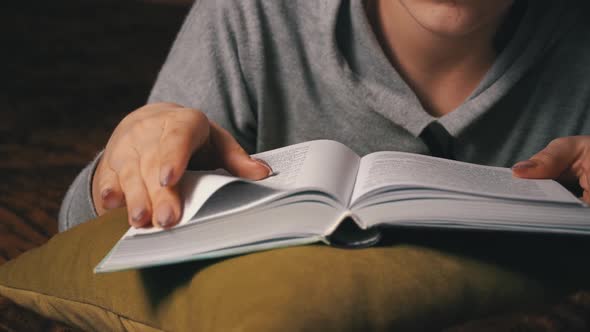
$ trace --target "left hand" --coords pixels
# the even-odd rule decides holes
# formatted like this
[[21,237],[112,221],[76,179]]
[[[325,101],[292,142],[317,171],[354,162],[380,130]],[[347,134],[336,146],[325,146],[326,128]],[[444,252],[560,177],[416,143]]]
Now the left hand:
[[590,204],[590,136],[570,136],[556,139],[552,141],[542,150],[527,160],[516,163],[512,168],[514,176],[525,178],[548,179],[554,179],[565,185],[578,182],[583,191],[582,199],[586,202]]

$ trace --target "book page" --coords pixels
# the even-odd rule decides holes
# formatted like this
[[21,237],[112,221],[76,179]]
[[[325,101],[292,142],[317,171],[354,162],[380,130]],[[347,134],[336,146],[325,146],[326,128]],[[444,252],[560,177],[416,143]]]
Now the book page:
[[256,183],[283,190],[289,190],[303,188],[319,188],[323,191],[335,197],[344,205],[349,201],[360,161],[360,157],[346,146],[335,141],[327,140],[316,140],[293,145],[253,155],[253,157],[264,160],[270,165],[274,173],[271,177],[258,181]]
[[[191,219],[215,192],[232,183],[239,181],[239,179],[231,176],[225,170],[220,169],[213,171],[186,171],[178,185],[178,189],[183,202],[183,206],[182,215],[178,223],[175,227],[180,227],[190,222]],[[153,233],[163,231],[163,229],[158,227],[136,228],[132,227],[128,233],[132,235]]]
[[486,198],[467,200],[459,200],[452,197],[445,198],[428,198],[397,201],[393,204],[378,204],[358,209],[355,213],[359,219],[363,220],[365,226],[369,227],[385,224],[399,226],[450,228],[457,227],[469,229],[514,230],[537,232],[580,233],[590,234],[590,209],[578,205],[516,200],[507,200],[492,198]]
[[498,167],[485,166],[433,157],[429,156],[399,152],[377,152],[364,157],[361,161],[352,200],[353,204],[365,194],[388,187],[398,187],[402,188],[423,187],[498,197],[519,199],[575,203],[580,201],[554,180],[541,180],[521,179],[513,177],[511,169]]
[[228,256],[260,250],[281,247],[286,240],[290,245],[318,242],[339,222],[341,211],[330,206],[308,201],[299,201],[234,215],[228,216],[210,223],[193,223],[180,228],[173,228],[167,231],[148,234],[138,234],[128,231],[98,266],[95,271],[102,272],[167,264],[199,259]]
[[[319,190],[328,194],[336,199],[342,206],[346,205],[351,195],[360,160],[359,156],[342,144],[334,141],[326,140],[320,140],[301,143],[253,155],[253,157],[263,160],[269,164],[273,170],[273,175],[260,181],[251,181],[238,178],[221,169],[214,171],[187,171],[179,183],[180,194],[183,199],[183,213],[179,222],[174,229],[193,222],[193,218],[205,207],[209,208],[207,214],[213,215],[231,210],[235,211],[262,204],[276,197],[280,197],[283,192],[307,188]],[[142,228],[130,230],[130,235],[148,234],[161,231],[161,228]],[[217,197],[215,202],[208,202],[214,195],[224,188],[233,189],[221,197]],[[239,182],[249,184],[248,186],[238,186]],[[223,205],[224,199],[232,200]]]

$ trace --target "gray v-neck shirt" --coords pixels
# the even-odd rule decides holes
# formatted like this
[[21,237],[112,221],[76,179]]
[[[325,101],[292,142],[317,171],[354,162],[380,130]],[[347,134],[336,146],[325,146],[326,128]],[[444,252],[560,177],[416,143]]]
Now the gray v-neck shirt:
[[[501,51],[492,67],[464,103],[447,115],[436,118],[426,112],[413,92],[386,58],[375,37],[360,0],[198,0],[190,11],[154,86],[149,102],[165,101],[199,109],[232,133],[248,152],[258,152],[313,139],[330,139],[342,142],[361,155],[380,150],[393,150],[429,154],[429,149],[419,135],[431,122],[438,121],[453,138],[453,150],[456,160],[507,167],[536,153],[556,137],[590,134],[590,25],[585,19],[590,12],[583,0],[556,1],[540,0],[530,1],[513,35]],[[60,211],[59,228],[64,230],[96,216],[91,197],[91,180],[96,160],[84,169],[69,188]]]

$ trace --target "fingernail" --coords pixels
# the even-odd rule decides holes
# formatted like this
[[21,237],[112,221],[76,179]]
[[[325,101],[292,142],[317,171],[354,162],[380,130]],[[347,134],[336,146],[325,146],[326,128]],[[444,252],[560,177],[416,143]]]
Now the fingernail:
[[115,198],[114,192],[109,187],[101,192],[101,196],[103,203],[103,207],[108,210],[112,209],[117,208],[121,205],[120,204],[119,200]]
[[112,193],[112,189],[110,188],[106,188],[101,191],[101,199],[104,201],[108,199],[109,198],[108,196]]
[[167,187],[170,182],[172,178],[173,174],[172,168],[168,166],[169,167],[166,167],[162,168],[160,176],[160,183],[162,187]]
[[512,169],[526,169],[533,168],[537,165],[534,161],[528,160],[524,161],[519,162],[512,166]]
[[159,208],[158,211],[156,218],[156,223],[157,221],[158,225],[164,228],[171,226],[173,222],[173,217],[174,217],[172,209],[169,205],[165,204]]
[[132,223],[134,224],[138,224],[144,217],[146,213],[146,210],[143,208],[135,208],[132,213]]
[[253,157],[249,157],[253,160],[259,164],[265,167],[268,171],[268,172],[267,176],[271,176],[274,174],[272,168],[264,160]]

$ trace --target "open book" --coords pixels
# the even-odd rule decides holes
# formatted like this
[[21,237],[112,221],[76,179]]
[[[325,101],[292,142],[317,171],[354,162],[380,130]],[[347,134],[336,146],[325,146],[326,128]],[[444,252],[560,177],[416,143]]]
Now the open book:
[[130,228],[94,272],[105,272],[232,255],[273,248],[321,242],[355,246],[368,246],[378,241],[381,227],[392,226],[449,228],[590,234],[590,208],[554,180],[529,180],[514,178],[510,169],[485,166],[402,152],[377,152],[360,157],[347,147],[335,141],[318,139],[254,155],[272,166],[275,175],[260,181],[250,181],[234,177],[222,171],[210,172],[186,172],[179,186],[184,202],[183,215],[179,224],[170,230]]

